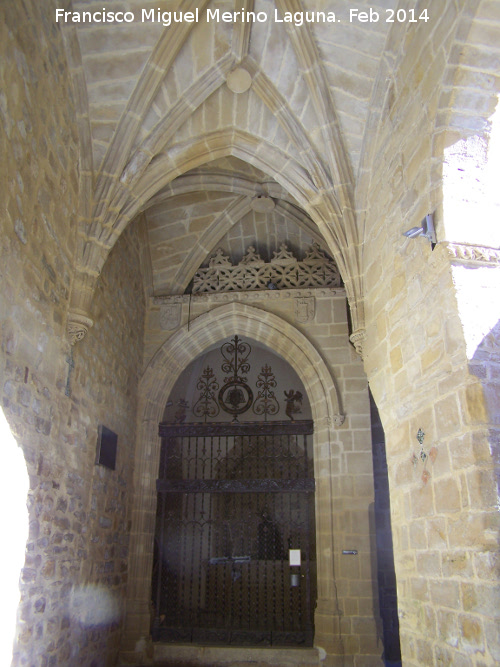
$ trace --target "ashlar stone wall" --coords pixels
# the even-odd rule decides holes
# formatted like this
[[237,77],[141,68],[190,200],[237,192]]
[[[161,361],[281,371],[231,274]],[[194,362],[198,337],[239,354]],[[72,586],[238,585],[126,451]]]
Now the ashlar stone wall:
[[[496,467],[498,460],[498,412],[493,396],[498,396],[498,326],[493,327],[470,348],[466,335],[469,327],[475,328],[478,318],[460,306],[468,289],[467,302],[480,304],[480,311],[499,318],[497,293],[491,286],[498,283],[498,258],[494,250],[457,249],[449,230],[453,230],[453,220],[443,221],[441,156],[432,162],[443,146],[434,129],[449,116],[454,95],[440,88],[447,63],[462,52],[468,31],[459,25],[452,5],[431,33],[419,40],[418,29],[407,36],[404,50],[394,45],[394,56],[401,76],[395,79],[382,116],[373,164],[378,165],[371,182],[365,244],[367,338],[364,351],[365,367],[386,435],[403,665],[410,667],[425,665],[484,666],[497,665],[500,659],[499,625],[498,546],[499,523]],[[434,250],[427,239],[407,239],[401,233],[415,225],[429,212],[435,212],[438,242]],[[487,123],[472,124],[473,109],[455,120],[455,137],[475,134],[487,141]],[[423,444],[426,461],[420,456],[419,429],[425,432]],[[495,28],[482,25],[485,40]],[[422,52],[433,56],[425,61]]]
[[[1,258],[0,324],[2,408],[23,455],[30,483],[28,498],[29,535],[20,580],[20,602],[13,665],[115,665],[124,614],[124,594],[127,576],[129,504],[135,433],[136,392],[141,361],[144,302],[136,232],[133,228],[120,239],[102,273],[93,306],[95,325],[82,346],[71,347],[65,331],[76,241],[76,215],[79,193],[79,148],[72,94],[59,30],[52,20],[52,2],[30,3],[5,2],[0,9],[0,196]],[[118,434],[118,454],[115,472],[95,465],[98,424],[104,423]]]

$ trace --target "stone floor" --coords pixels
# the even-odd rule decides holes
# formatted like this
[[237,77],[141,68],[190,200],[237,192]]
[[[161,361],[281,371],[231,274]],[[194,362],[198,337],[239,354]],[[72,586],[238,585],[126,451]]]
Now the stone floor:
[[214,647],[186,646],[165,646],[155,645],[154,662],[155,667],[319,667],[320,663],[318,650],[313,648],[304,649],[298,648],[291,649],[285,648],[250,648]]
[[[262,648],[204,647],[192,645],[166,645],[156,644],[154,651],[153,665],[141,665],[137,667],[325,667],[328,660],[322,661],[318,649],[312,648],[305,649],[301,648]],[[384,667],[402,667],[402,661],[383,660]],[[348,664],[351,665],[353,658],[351,657]],[[341,664],[346,665],[344,657]]]

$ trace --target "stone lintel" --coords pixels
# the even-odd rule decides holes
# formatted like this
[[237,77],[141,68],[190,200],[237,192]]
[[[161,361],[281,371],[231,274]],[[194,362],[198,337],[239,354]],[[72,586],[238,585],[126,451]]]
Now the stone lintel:
[[152,301],[153,305],[166,305],[182,303],[182,304],[193,303],[204,303],[208,302],[216,304],[234,301],[248,302],[249,301],[263,301],[273,299],[300,298],[311,296],[320,297],[324,296],[344,298],[346,297],[345,289],[341,287],[329,288],[319,287],[321,288],[292,289],[276,290],[234,291],[228,292],[173,295],[156,296],[152,297]]

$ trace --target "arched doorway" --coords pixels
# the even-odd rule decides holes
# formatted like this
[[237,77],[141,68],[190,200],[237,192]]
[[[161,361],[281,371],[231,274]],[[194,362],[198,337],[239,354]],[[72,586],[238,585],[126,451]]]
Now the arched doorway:
[[314,505],[313,426],[305,388],[292,368],[268,349],[236,335],[211,352],[203,355],[202,372],[198,358],[182,373],[172,391],[160,427],[162,442],[157,489],[158,493],[152,590],[154,607],[153,638],[162,641],[259,646],[312,645],[316,588],[316,563]]
[[[378,651],[372,607],[373,584],[370,575],[371,549],[366,516],[371,496],[364,492],[365,480],[369,478],[371,467],[363,456],[364,473],[360,475],[358,468],[360,454],[352,452],[351,428],[364,426],[355,414],[365,410],[364,403],[353,402],[348,392],[342,398],[353,411],[352,423],[346,425],[333,371],[338,367],[327,362],[318,349],[315,334],[331,325],[325,324],[309,326],[307,337],[298,327],[267,308],[276,307],[280,292],[269,293],[274,298],[257,301],[260,307],[237,301],[235,295],[223,295],[228,302],[211,308],[211,302],[202,301],[208,310],[174,332],[152,358],[142,377],[140,392],[141,400],[134,483],[135,491],[130,542],[130,563],[127,608],[126,657],[134,659],[153,648],[143,648],[151,635],[151,581],[158,496],[156,486],[160,464],[161,440],[158,435],[158,423],[172,418],[164,412],[172,390],[186,368],[207,351],[216,349],[235,333],[272,351],[296,371],[302,382],[310,407],[314,430],[311,436],[314,460],[316,541],[317,601],[314,613],[314,645],[333,655],[348,654],[347,640],[361,643],[361,633],[351,623],[344,633],[340,631],[340,620],[348,614],[366,617],[364,628],[373,626],[373,634],[363,631],[363,653]],[[360,373],[360,365],[346,348],[346,374]],[[344,556],[343,551],[354,547],[367,567],[356,569],[358,556]],[[329,295],[322,304],[334,309]],[[178,649],[168,644],[169,656]],[[363,597],[360,603],[353,596]],[[200,364],[198,376],[204,369]]]

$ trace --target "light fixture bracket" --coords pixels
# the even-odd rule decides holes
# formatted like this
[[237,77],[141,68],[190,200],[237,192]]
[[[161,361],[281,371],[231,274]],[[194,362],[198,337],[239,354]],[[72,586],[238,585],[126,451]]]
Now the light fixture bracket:
[[417,228],[417,226],[413,227],[402,234],[410,238],[416,238],[420,236],[423,236],[429,240],[432,244],[436,244],[437,242],[433,220],[433,215],[428,213]]

